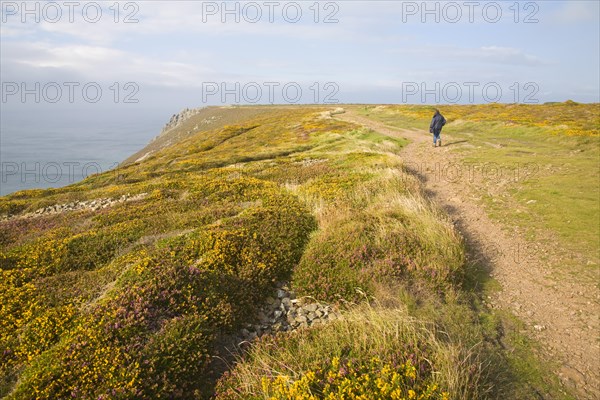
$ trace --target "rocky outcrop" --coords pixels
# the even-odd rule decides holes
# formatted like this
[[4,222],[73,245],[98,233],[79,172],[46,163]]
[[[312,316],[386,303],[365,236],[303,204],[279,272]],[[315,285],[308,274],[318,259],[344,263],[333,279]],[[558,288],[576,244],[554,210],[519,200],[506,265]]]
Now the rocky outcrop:
[[[170,136],[165,135],[181,125],[206,108],[197,108],[191,109],[187,108],[176,114],[173,114],[169,121],[165,125],[159,134],[150,141],[151,144]],[[175,139],[180,139],[182,134],[190,134],[198,130],[204,125],[209,125],[214,123],[221,119],[221,116],[214,116],[214,115],[203,119],[195,124],[194,126],[189,126],[186,131],[179,132]],[[139,162],[143,160],[154,152],[154,150],[147,152],[136,158],[134,162]],[[169,138],[166,142],[162,142],[160,148],[163,148],[173,144],[174,138]]]
[[199,113],[203,108],[197,108],[191,109],[187,108],[176,114],[173,114],[171,118],[163,128],[160,134],[161,135],[181,125],[185,121],[191,117]]

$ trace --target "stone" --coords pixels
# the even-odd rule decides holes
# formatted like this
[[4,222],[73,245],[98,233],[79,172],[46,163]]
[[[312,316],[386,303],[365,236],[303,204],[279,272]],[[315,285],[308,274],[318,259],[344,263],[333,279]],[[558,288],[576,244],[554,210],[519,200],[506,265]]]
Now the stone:
[[316,303],[313,303],[309,304],[304,307],[307,312],[315,312],[317,310],[318,306]]
[[265,303],[259,309],[256,315],[257,321],[256,325],[248,324],[244,324],[245,328],[240,331],[240,341],[250,341],[257,337],[270,333],[291,331],[295,329],[306,328],[313,326],[320,326],[340,316],[328,305],[323,305],[315,302],[309,303],[310,299],[305,297],[298,299],[293,298],[293,292],[289,291],[285,282],[278,282],[274,289],[275,293],[265,299]]
[[258,316],[257,314],[257,319],[262,322],[262,321],[266,321],[268,318],[266,314],[262,311],[259,311]]
[[576,387],[580,387],[585,386],[586,382],[585,377],[581,372],[574,368],[569,366],[564,366],[560,368],[559,374],[564,380],[571,381]]

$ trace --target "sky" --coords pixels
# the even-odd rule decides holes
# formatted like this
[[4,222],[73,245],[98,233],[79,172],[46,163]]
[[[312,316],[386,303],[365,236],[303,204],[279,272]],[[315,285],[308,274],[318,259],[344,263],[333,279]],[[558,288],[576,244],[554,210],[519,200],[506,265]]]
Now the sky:
[[39,2],[2,1],[1,52],[2,107],[6,110],[46,107],[74,109],[113,109],[117,112],[138,112],[142,110],[175,110],[211,104],[326,103],[478,103],[495,101],[529,103],[568,100],[597,103],[599,99],[599,5],[598,1],[305,1],[148,1],[73,1]]
[[171,116],[185,108],[232,104],[379,103],[421,104],[522,103],[534,104],[555,101],[600,102],[600,1],[513,1],[313,1],[167,1],[159,0],[137,1],[0,1],[0,196],[24,188],[58,186],[74,181],[70,177],[57,181],[44,176],[44,166],[67,166],[70,175],[72,163],[100,165],[109,170],[155,137]]

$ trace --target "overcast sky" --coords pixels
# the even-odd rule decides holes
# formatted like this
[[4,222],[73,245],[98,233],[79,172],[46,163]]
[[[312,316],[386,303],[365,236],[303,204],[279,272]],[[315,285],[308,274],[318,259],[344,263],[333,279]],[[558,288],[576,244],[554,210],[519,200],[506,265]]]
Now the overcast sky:
[[137,100],[136,109],[159,107],[173,111],[180,107],[222,103],[319,102],[445,103],[562,101],[569,99],[586,102],[599,102],[599,1],[420,2],[381,1],[215,2],[183,1],[79,2],[40,2],[2,1],[1,50],[2,105],[5,109],[25,103],[25,107],[38,107],[37,102],[75,107],[90,103],[125,109]]

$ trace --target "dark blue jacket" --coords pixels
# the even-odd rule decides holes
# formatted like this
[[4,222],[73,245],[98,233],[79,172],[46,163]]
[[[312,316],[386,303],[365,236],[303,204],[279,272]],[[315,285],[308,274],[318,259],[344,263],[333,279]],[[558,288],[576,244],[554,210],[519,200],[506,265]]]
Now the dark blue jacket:
[[446,123],[446,119],[439,113],[436,113],[433,117],[430,126],[430,133],[439,132],[441,132],[442,128]]

